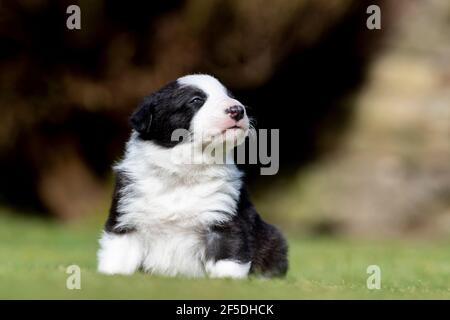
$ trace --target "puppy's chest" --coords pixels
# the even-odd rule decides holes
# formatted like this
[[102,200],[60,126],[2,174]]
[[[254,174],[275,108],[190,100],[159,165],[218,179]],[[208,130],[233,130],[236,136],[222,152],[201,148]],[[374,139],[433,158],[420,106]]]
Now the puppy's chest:
[[139,229],[157,229],[158,233],[165,232],[170,233],[175,232],[179,229],[188,229],[206,227],[214,223],[228,220],[235,213],[241,185],[240,180],[230,181],[217,178],[193,183],[161,178],[150,177],[137,180],[132,186],[129,199],[123,202],[123,210],[130,219],[135,220],[133,224]]

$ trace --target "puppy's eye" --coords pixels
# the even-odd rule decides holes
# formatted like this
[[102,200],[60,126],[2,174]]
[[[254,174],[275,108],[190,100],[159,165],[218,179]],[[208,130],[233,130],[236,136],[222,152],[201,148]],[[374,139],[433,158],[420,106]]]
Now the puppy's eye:
[[190,102],[192,104],[200,104],[204,102],[204,100],[200,97],[195,97],[191,99]]

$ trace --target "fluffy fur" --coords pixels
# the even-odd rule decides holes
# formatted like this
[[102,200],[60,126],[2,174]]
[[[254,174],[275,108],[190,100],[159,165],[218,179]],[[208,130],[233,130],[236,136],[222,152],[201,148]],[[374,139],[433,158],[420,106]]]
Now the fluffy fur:
[[[133,130],[122,161],[115,166],[116,182],[111,209],[100,242],[98,257],[98,271],[109,274],[130,274],[139,269],[149,272],[171,276],[177,275],[243,278],[253,271],[270,277],[284,275],[287,269],[287,248],[285,240],[277,229],[262,220],[250,202],[242,180],[242,174],[232,161],[231,154],[232,148],[226,142],[240,143],[244,140],[249,128],[249,121],[243,105],[229,95],[228,90],[213,77],[205,75],[189,75],[170,83],[145,99],[130,119]],[[203,155],[205,142],[213,146],[216,152],[223,153],[227,160],[227,164],[213,164],[205,158],[199,163],[174,161],[174,154],[177,159],[189,160],[193,152]],[[184,129],[191,133],[187,141],[173,141],[171,136],[175,129]]]

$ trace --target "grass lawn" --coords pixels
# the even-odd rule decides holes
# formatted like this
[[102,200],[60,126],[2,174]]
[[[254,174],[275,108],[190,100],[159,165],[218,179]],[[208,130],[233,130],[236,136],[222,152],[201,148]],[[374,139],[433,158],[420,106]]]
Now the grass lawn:
[[[246,280],[233,280],[166,278],[139,273],[132,276],[107,276],[96,273],[96,259],[97,239],[101,224],[87,223],[76,225],[62,225],[32,218],[18,218],[0,214],[0,299],[22,298],[31,299],[89,299],[93,298],[110,299],[306,299],[335,298],[339,299],[356,298],[366,299],[415,298],[450,298],[450,245],[445,243],[395,242],[366,242],[338,239],[305,239],[290,237],[290,269],[286,279],[268,280],[253,278]],[[366,267],[373,264],[381,266],[382,288],[378,290],[367,290],[366,285]],[[81,290],[66,290],[66,267],[75,263],[81,267]]]

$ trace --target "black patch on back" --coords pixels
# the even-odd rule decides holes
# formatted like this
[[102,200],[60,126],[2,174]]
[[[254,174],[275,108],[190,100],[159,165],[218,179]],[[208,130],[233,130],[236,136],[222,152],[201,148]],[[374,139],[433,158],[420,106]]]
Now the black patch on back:
[[104,227],[104,230],[108,232],[118,234],[123,234],[135,231],[131,228],[117,228],[118,218],[121,214],[118,209],[118,202],[121,197],[121,193],[124,187],[130,183],[130,179],[126,178],[124,174],[117,172],[113,194],[112,202],[108,217]]
[[[193,117],[207,99],[207,94],[203,91],[193,86],[180,86],[176,80],[166,85],[158,91],[145,98],[130,118],[130,125],[139,133],[139,137],[144,140],[151,140],[160,145],[166,147],[172,147],[179,143],[179,141],[171,141],[172,133],[177,129],[189,129]],[[192,100],[197,97],[197,100]]]

